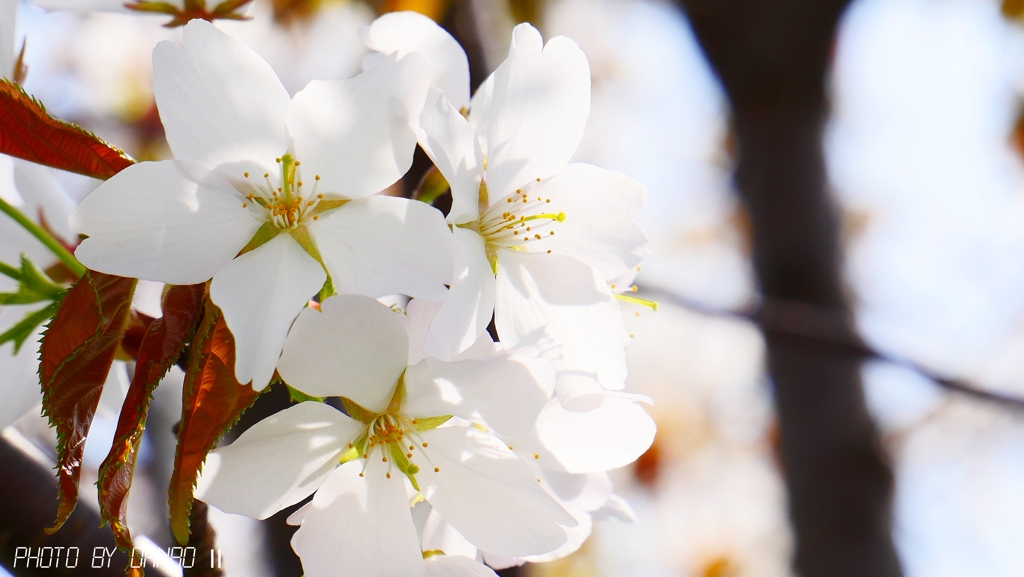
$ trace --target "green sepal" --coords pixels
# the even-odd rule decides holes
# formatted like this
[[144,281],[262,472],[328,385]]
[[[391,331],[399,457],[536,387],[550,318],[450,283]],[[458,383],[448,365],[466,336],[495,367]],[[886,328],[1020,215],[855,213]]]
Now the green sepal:
[[323,403],[326,397],[319,397],[308,395],[303,392],[288,385],[286,385],[291,401],[295,403],[310,402],[316,402]]
[[335,295],[336,293],[331,276],[328,274],[327,278],[324,284],[319,293],[319,302],[322,303],[328,298]]
[[293,238],[303,249],[308,254],[321,265],[326,275],[326,280],[319,293],[319,302],[323,302],[327,298],[334,295],[335,291],[332,279],[329,271],[324,263],[321,255],[315,241],[306,227],[301,227],[290,232]]
[[19,285],[17,291],[9,293],[0,293],[0,304],[14,305],[19,304],[28,304],[48,300],[54,301],[62,298],[66,290],[52,280],[26,257],[22,254],[21,267],[18,273]]
[[424,418],[419,418],[414,421],[414,425],[417,431],[422,432],[434,429],[444,424],[454,416],[452,415],[443,415],[445,416],[440,416]]
[[247,253],[260,247],[276,237],[282,231],[271,222],[265,222],[257,231],[247,245],[241,249],[236,257]]
[[395,391],[391,400],[384,412],[386,414],[392,414],[399,413],[405,396],[405,386],[404,381],[405,369],[399,377]]
[[481,180],[480,186],[478,192],[478,204],[479,214],[483,215],[488,210],[490,205],[488,188],[485,180]]
[[349,199],[335,198],[325,198],[317,203],[316,207],[313,208],[312,212],[307,214],[309,217],[316,216],[345,205],[350,201]]
[[231,19],[246,19],[246,16],[233,13],[247,4],[252,0],[225,0],[215,6],[213,13],[214,15],[220,18]]
[[432,550],[427,550],[422,552],[423,559],[427,559],[431,557],[438,556],[444,556],[447,554],[443,550],[436,549]]
[[38,326],[55,315],[61,301],[56,301],[41,309],[28,315],[21,321],[5,332],[0,335],[0,345],[10,341],[14,341],[14,353],[17,354],[24,343]]
[[360,457],[363,453],[367,436],[365,431],[354,444],[353,442],[350,447],[343,453],[339,460],[340,464],[344,464]]
[[425,173],[413,194],[412,198],[425,203],[431,205],[440,197],[446,193],[451,187],[443,175],[436,167],[433,167]]
[[376,414],[362,407],[353,401],[345,397],[340,397],[341,400],[346,413],[350,417],[365,424],[370,424],[373,420],[377,418]]
[[340,464],[344,464],[348,462],[356,459],[360,456],[358,451],[354,446],[345,451],[342,455],[339,460]]
[[137,11],[158,13],[172,15],[176,15],[180,9],[176,6],[167,2],[141,1],[133,4],[129,3],[125,5],[126,8]]

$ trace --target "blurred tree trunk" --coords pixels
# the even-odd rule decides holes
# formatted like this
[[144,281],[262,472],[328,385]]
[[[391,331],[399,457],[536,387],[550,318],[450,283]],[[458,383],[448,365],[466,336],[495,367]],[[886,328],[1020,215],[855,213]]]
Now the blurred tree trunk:
[[[116,550],[112,531],[106,527],[100,528],[100,514],[86,503],[80,503],[62,529],[51,535],[46,534],[44,530],[53,525],[56,508],[57,485],[53,469],[37,462],[0,436],[0,565],[16,577],[80,575],[119,577],[124,575],[129,560],[127,554]],[[32,547],[32,554],[39,555],[41,547],[61,547],[61,551],[43,557],[43,568],[25,561],[26,552],[18,552],[19,547]],[[152,577],[163,577],[170,574],[163,569],[157,569],[147,566],[146,574]],[[94,552],[102,549],[108,552],[107,557],[100,555],[94,560]],[[77,555],[68,554],[69,548],[77,548]]]
[[[837,210],[829,198],[822,144],[823,125],[827,116],[826,75],[831,58],[837,22],[849,0],[676,0],[686,12],[700,44],[722,82],[731,104],[739,153],[735,179],[754,226],[754,264],[765,300],[761,314],[769,315],[781,308],[830,312],[854,339],[843,286]],[[780,451],[788,490],[790,513],[796,536],[795,570],[801,577],[897,577],[901,571],[891,537],[890,505],[893,480],[862,395],[859,358],[842,347],[770,330],[764,331],[781,433]]]

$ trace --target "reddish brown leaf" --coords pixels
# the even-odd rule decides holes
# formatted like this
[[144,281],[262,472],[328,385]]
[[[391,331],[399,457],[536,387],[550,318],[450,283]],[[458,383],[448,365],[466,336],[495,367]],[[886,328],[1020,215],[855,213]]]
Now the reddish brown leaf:
[[56,119],[47,114],[44,106],[25,92],[18,84],[6,79],[0,79],[0,152],[44,165],[101,179],[107,179],[135,162],[128,155],[80,127]]
[[81,461],[88,432],[126,321],[137,280],[89,271],[68,291],[44,335],[40,350],[40,375],[43,392],[43,409],[57,433],[59,507],[54,527],[46,531],[52,533],[62,526],[77,504]]
[[189,519],[194,498],[193,491],[204,460],[208,453],[222,436],[255,401],[259,394],[249,384],[241,385],[234,376],[235,352],[234,340],[219,309],[208,300],[203,320],[196,332],[193,344],[193,358],[186,373],[184,384],[182,417],[179,426],[175,464],[169,491],[170,517],[172,530],[177,541],[183,545],[187,544],[190,532]]
[[135,373],[124,402],[110,452],[99,469],[98,487],[101,516],[104,522],[109,522],[118,546],[127,551],[134,547],[126,522],[127,497],[131,486],[140,443],[145,427],[153,391],[193,336],[202,315],[206,292],[206,284],[171,286],[164,295],[162,304],[163,316],[149,324],[139,346]]
[[118,357],[121,360],[136,360],[138,359],[142,342],[149,330],[152,324],[156,319],[134,309],[132,309],[129,314],[124,333],[122,335]]

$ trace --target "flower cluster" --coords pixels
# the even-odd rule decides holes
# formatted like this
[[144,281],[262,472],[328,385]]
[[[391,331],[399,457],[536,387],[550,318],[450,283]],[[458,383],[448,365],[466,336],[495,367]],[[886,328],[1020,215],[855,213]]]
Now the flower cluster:
[[[315,81],[291,97],[267,62],[207,21],[193,20],[184,27],[183,46],[163,41],[154,51],[154,94],[173,159],[132,164],[100,185],[70,214],[70,229],[83,239],[74,255],[92,271],[177,285],[208,285],[208,293],[234,338],[234,379],[258,391],[281,380],[304,400],[250,428],[232,443],[208,454],[195,496],[225,511],[265,518],[312,496],[288,521],[300,526],[292,542],[307,576],[494,575],[490,569],[558,558],[577,550],[590,533],[593,517],[630,519],[629,506],[614,493],[607,472],[636,460],[652,443],[655,424],[640,405],[647,399],[624,393],[626,334],[616,292],[650,250],[645,234],[634,220],[644,202],[645,188],[624,174],[570,161],[582,137],[591,108],[588,60],[574,42],[561,36],[547,41],[528,23],[515,28],[508,57],[471,97],[467,57],[458,43],[432,20],[413,13],[391,13],[362,29],[362,39],[372,51],[361,74],[343,81]],[[382,194],[409,170],[417,144],[425,151],[452,192],[446,215],[429,203]],[[375,300],[396,295],[401,307]]]

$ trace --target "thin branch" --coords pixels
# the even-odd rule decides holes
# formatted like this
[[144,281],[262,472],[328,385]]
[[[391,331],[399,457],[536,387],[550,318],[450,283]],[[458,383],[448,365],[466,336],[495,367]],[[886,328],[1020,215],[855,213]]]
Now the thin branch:
[[781,301],[776,299],[764,299],[759,307],[742,310],[717,308],[669,291],[651,287],[640,287],[639,292],[645,295],[705,316],[734,319],[751,323],[766,331],[781,333],[826,345],[839,347],[863,358],[878,360],[911,370],[928,379],[943,389],[1016,410],[1024,411],[1024,397],[989,390],[964,380],[942,376],[932,369],[897,354],[879,350],[868,345],[843,328],[842,318],[836,311],[823,307],[815,307],[802,303]]
[[80,278],[87,270],[64,245],[39,225],[33,222],[12,205],[0,198],[0,211],[4,212],[39,240],[71,270]]

